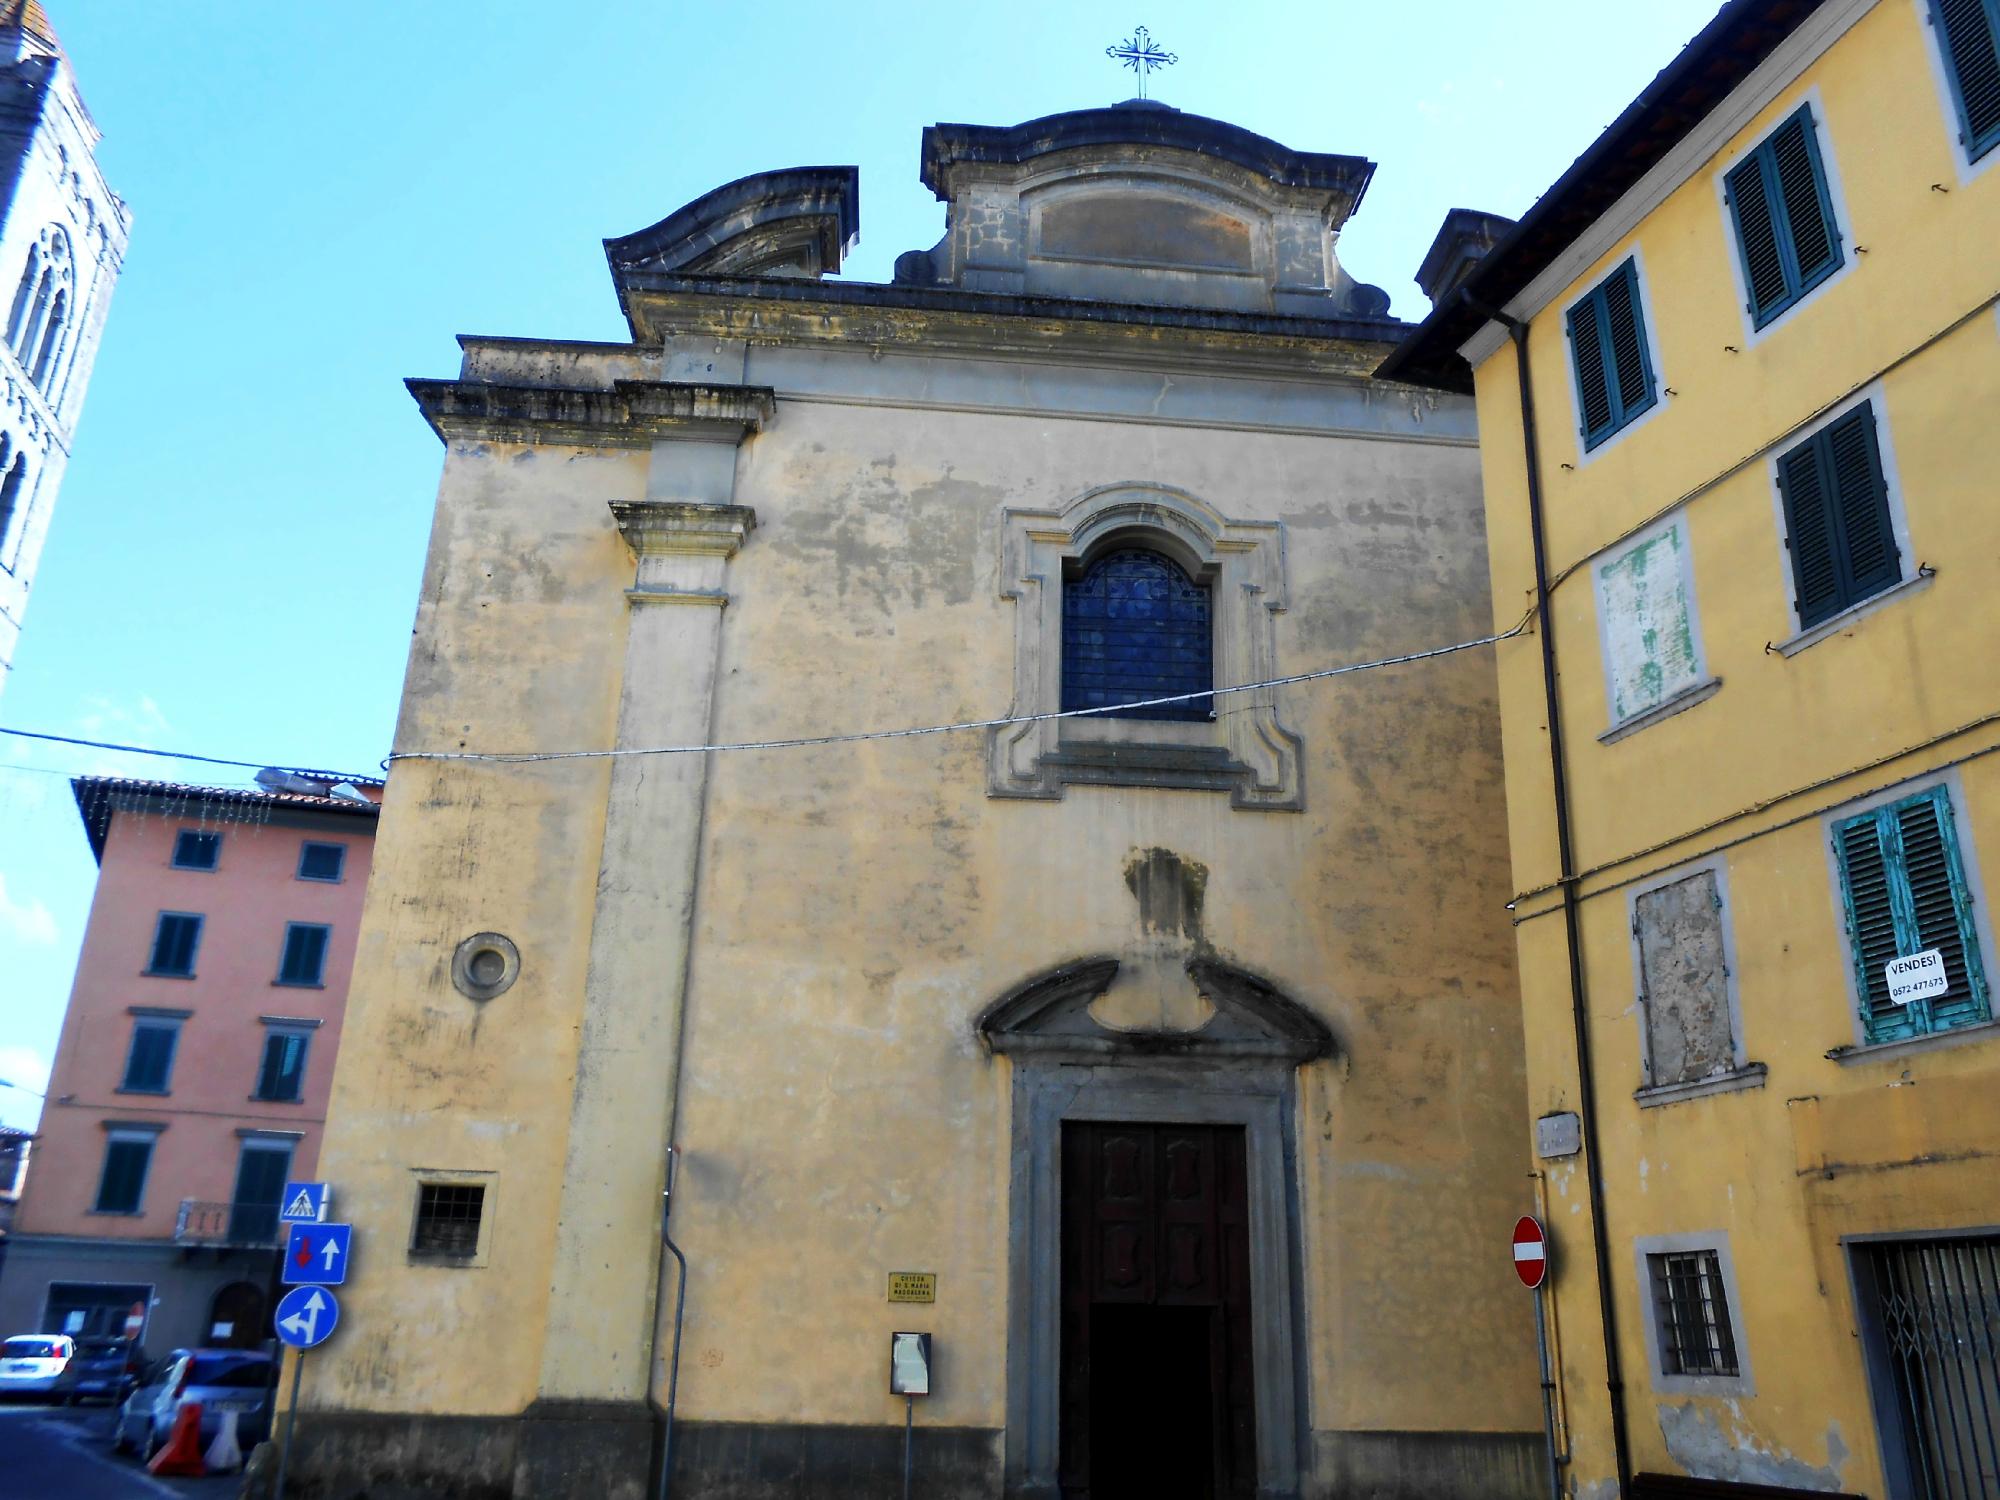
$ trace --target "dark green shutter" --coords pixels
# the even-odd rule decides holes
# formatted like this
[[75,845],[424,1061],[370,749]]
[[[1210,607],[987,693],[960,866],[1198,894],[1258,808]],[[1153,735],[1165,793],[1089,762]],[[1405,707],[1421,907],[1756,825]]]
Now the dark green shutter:
[[275,1241],[277,1233],[279,1205],[291,1162],[291,1150],[287,1147],[260,1147],[246,1143],[241,1153],[231,1212],[229,1239],[238,1244],[261,1244]]
[[1725,194],[1735,222],[1749,307],[1755,326],[1762,327],[1843,264],[1843,253],[1809,104],[1783,122],[1725,177]]
[[1726,179],[1727,197],[1734,213],[1751,313],[1760,324],[1766,314],[1784,303],[1789,292],[1778,241],[1777,227],[1764,177],[1764,153],[1760,150],[1733,169]]
[[114,1140],[108,1142],[100,1189],[95,1207],[98,1212],[133,1213],[139,1210],[153,1143],[149,1140]]
[[1971,160],[1979,157],[2000,142],[2000,0],[1932,0],[1932,20],[1939,29],[1953,85],[1961,127],[1960,137]]
[[[1833,837],[1841,868],[1851,947],[1867,1042],[1886,1042],[1987,1020],[1990,1006],[1973,909],[1957,849],[1953,812],[1948,790],[1936,787],[1838,824]],[[1941,953],[1950,989],[1943,995],[1899,1006],[1889,1000],[1885,967],[1892,959],[1936,948]]]
[[135,1024],[125,1077],[121,1086],[126,1091],[165,1092],[168,1088],[179,1027],[170,1023],[140,1021]]
[[1610,393],[1603,360],[1603,341],[1599,326],[1597,297],[1594,293],[1573,306],[1569,312],[1573,359],[1578,387],[1583,432],[1586,440],[1611,428]]
[[1587,451],[1654,404],[1656,391],[1640,301],[1635,260],[1628,260],[1570,308],[1567,315],[1584,446]]
[[1778,480],[1787,522],[1787,544],[1792,556],[1796,608],[1801,629],[1809,627],[1901,581],[1901,553],[1895,539],[1871,402],[1864,402],[1779,458]]

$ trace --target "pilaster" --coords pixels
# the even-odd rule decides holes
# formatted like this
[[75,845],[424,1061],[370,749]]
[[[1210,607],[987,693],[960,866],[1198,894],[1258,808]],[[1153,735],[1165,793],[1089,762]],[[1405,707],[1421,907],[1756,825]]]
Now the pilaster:
[[[645,1399],[652,1359],[665,1149],[673,1113],[707,774],[706,754],[622,755],[613,761],[598,881],[538,1402],[631,1408]],[[622,751],[707,743],[710,733],[729,562],[756,524],[750,508],[732,503],[734,443],[656,442],[648,499],[611,502],[612,515],[634,559],[616,746]]]

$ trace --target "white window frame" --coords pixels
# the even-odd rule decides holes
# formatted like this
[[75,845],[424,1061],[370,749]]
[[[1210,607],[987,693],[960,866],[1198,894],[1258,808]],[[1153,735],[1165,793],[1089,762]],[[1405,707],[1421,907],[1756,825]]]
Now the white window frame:
[[[1611,254],[1599,274],[1587,282],[1577,282],[1559,301],[1559,321],[1564,349],[1571,419],[1570,434],[1576,453],[1576,469],[1587,468],[1633,433],[1646,426],[1675,399],[1670,392],[1659,339],[1643,249],[1636,239]],[[1568,310],[1596,290],[1623,266],[1628,258],[1634,263],[1645,346],[1656,386],[1654,405],[1591,448],[1586,448],[1574,350],[1568,328]]]
[[[1786,658],[1848,628],[1861,619],[1921,588],[1933,576],[1921,564],[1911,538],[1884,385],[1879,378],[1771,445],[1765,455],[1764,471],[1773,514],[1782,596],[1790,632],[1784,639],[1771,643],[1770,649]],[[1866,402],[1873,402],[1877,450],[1882,468],[1892,532],[1898,547],[1901,580],[1807,628],[1801,628],[1797,605],[1797,584],[1791,556],[1789,528],[1780,481],[1780,467],[1783,457]]]
[[[1740,1292],[1727,1231],[1713,1230],[1635,1238],[1635,1262],[1643,1329],[1653,1390],[1658,1394],[1753,1397],[1756,1391]],[[1663,1362],[1663,1346],[1649,1258],[1656,1255],[1716,1252],[1739,1373],[1733,1376],[1666,1374]]]
[[[1721,686],[1721,679],[1709,672],[1696,590],[1688,507],[1681,507],[1654,523],[1601,550],[1589,560],[1596,609],[1608,728],[1598,736],[1601,743],[1610,744],[1703,702]],[[1685,543],[1681,550],[1682,588],[1687,601],[1688,622],[1697,675],[1695,680],[1653,706],[1622,719],[1613,718],[1616,690],[1610,626],[1611,622],[1600,571],[1604,563],[1658,538],[1678,525]]]
[[1925,35],[1925,51],[1944,125],[1947,145],[1953,159],[1959,187],[1968,185],[2000,162],[2000,146],[1992,147],[1976,162],[1970,157],[1967,144],[1960,136],[1963,129],[1956,88],[1945,53],[1941,28],[1934,23],[1930,0],[1911,0],[1916,9],[1919,27]]
[[[1858,233],[1845,196],[1841,174],[1829,134],[1829,120],[1817,83],[1782,104],[1774,121],[1728,156],[1718,157],[1711,178],[1719,214],[1718,223],[1735,298],[1736,311],[1746,352],[1787,326],[1804,310],[1816,304],[1833,288],[1845,282],[1863,260],[1856,247]],[[1749,309],[1749,290],[1745,280],[1735,218],[1727,200],[1728,173],[1757,150],[1803,106],[1810,105],[1815,140],[1843,253],[1841,266],[1760,329]]]

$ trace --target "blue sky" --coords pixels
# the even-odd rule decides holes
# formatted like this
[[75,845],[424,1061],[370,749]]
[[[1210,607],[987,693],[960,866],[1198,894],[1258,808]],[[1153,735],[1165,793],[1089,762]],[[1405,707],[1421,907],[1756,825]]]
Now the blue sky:
[[[400,381],[454,373],[458,332],[603,339],[623,336],[600,245],[743,173],[801,164],[859,164],[863,236],[846,275],[883,281],[899,252],[936,242],[943,210],[917,180],[920,130],[940,120],[999,125],[1130,97],[1131,82],[1103,53],[1142,21],[1181,61],[1155,79],[1154,96],[1308,149],[1365,154],[1380,167],[1340,246],[1348,270],[1389,290],[1403,317],[1426,311],[1411,277],[1445,210],[1457,204],[1519,215],[1715,11],[1715,0],[1607,6],[1600,0],[1432,0],[1426,4],[1029,4],[1006,10],[853,0],[846,5],[426,0],[424,4],[47,0],[104,137],[99,159],[134,213],[133,235],[10,682],[0,697],[0,725],[278,763],[368,771],[387,753],[441,455]],[[193,767],[0,740],[0,1076],[39,1089],[52,1054],[92,891],[94,868],[63,774],[94,770],[224,782]],[[0,1088],[0,1122],[32,1126],[40,1099]]]

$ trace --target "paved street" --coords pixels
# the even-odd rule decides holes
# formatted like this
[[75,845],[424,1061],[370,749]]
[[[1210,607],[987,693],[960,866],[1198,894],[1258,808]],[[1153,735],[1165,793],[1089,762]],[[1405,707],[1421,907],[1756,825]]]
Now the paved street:
[[168,1500],[173,1497],[219,1500],[237,1495],[241,1476],[164,1480],[149,1475],[135,1457],[112,1454],[109,1439],[114,1414],[106,1407],[71,1409],[36,1405],[0,1404],[0,1500]]

